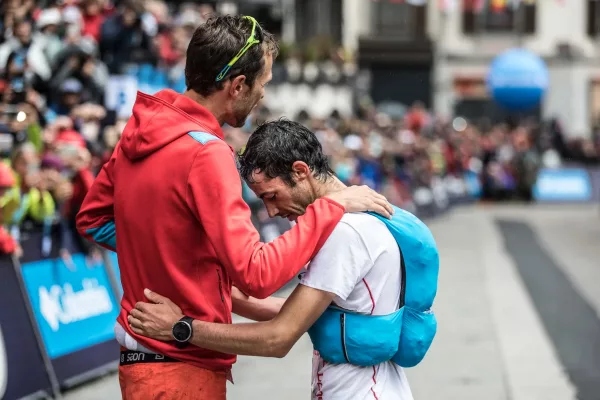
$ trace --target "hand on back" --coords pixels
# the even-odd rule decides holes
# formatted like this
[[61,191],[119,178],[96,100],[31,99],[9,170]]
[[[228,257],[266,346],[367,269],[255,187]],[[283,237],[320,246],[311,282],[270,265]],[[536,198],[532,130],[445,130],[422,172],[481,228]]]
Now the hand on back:
[[359,212],[370,211],[381,215],[389,219],[394,212],[391,205],[384,196],[365,185],[360,186],[351,186],[340,191],[328,195],[327,197],[341,204],[345,208],[346,212]]

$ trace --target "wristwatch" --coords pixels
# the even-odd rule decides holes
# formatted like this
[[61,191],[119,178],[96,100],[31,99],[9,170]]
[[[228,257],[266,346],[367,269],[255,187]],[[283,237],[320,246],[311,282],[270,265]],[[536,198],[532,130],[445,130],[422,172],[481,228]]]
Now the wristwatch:
[[179,346],[178,347],[187,345],[193,334],[193,330],[192,325],[194,319],[188,316],[184,316],[178,321],[173,325],[172,332],[173,336],[175,340]]

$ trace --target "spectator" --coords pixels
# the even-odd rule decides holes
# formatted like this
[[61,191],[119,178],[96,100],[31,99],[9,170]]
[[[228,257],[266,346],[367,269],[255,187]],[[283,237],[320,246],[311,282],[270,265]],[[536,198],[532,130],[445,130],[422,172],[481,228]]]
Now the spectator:
[[94,177],[90,169],[91,156],[85,145],[85,141],[77,132],[70,130],[63,130],[58,135],[55,141],[55,154],[47,154],[42,160],[43,177],[48,183],[48,188],[52,193],[57,205],[57,210],[61,218],[62,248],[63,258],[70,258],[67,248],[73,248],[73,243],[85,253],[89,253],[92,246],[76,233],[75,218],[88,191],[92,184]]
[[158,60],[154,49],[152,40],[144,30],[142,26],[142,18],[143,8],[140,2],[133,0],[127,0],[120,8],[118,13],[114,16],[107,19],[103,24],[101,29],[100,52],[102,58],[106,63],[111,74],[119,74],[127,72],[127,67],[136,64],[149,63],[155,66]]
[[[78,88],[77,93],[81,95],[81,100],[99,103],[103,102],[103,89],[107,82],[108,78],[108,72],[106,67],[102,62],[97,59],[97,48],[95,44],[87,39],[79,37],[77,39],[73,37],[73,40],[57,55],[53,70],[53,76],[49,83],[52,93],[60,93],[62,88],[64,94],[63,85],[70,80],[76,80],[80,84],[70,83],[68,85],[71,89]],[[60,103],[60,99],[54,98],[54,103]]]
[[536,179],[540,164],[539,157],[532,147],[528,133],[523,127],[519,127],[515,132],[513,136],[513,145],[516,154],[513,160],[514,175],[516,179],[516,186],[517,194],[522,200],[532,201],[532,189]]
[[27,219],[39,224],[47,223],[49,218],[53,218],[55,210],[55,204],[51,194],[46,188],[46,182],[41,179],[40,168],[40,161],[35,148],[31,143],[24,143],[17,148],[12,159],[12,165],[15,175],[15,182],[11,190],[6,193],[3,199],[3,222],[11,226],[11,233],[17,241],[19,236],[18,229],[20,224]]
[[425,126],[426,120],[426,113],[425,108],[422,102],[415,102],[406,116],[406,126],[411,130],[417,134],[421,133],[421,129]]
[[82,21],[83,25],[81,31],[82,36],[86,36],[91,38],[96,42],[100,41],[102,23],[103,25],[105,18],[101,0],[82,0],[81,6],[83,11],[82,16]]
[[6,70],[9,56],[13,53],[17,53],[21,56],[32,71],[43,80],[49,79],[51,75],[51,69],[43,50],[44,43],[42,39],[38,37],[34,38],[32,32],[32,23],[28,20],[19,20],[14,23],[14,36],[0,46],[0,67]]
[[52,65],[53,61],[64,45],[58,34],[58,29],[62,21],[62,16],[60,12],[57,8],[52,8],[41,11],[36,23],[37,27],[40,31],[38,35],[39,44],[45,56],[48,65]]
[[80,81],[74,78],[69,78],[61,83],[57,94],[58,96],[52,106],[52,111],[58,116],[69,116],[75,107],[82,103],[83,86]]

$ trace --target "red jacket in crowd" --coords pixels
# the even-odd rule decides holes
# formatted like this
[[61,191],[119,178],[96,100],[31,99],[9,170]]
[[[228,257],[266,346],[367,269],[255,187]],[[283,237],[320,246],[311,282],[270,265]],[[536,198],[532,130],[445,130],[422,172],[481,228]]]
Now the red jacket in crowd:
[[89,191],[77,219],[79,233],[109,249],[117,249],[124,293],[121,304],[122,308],[118,321],[127,332],[141,344],[162,354],[211,370],[228,370],[237,357],[191,346],[179,350],[173,343],[165,343],[136,335],[127,324],[127,316],[137,301],[145,301],[144,287],[168,297],[181,307],[185,314],[200,320],[221,323],[231,323],[231,290],[232,284],[248,295],[261,298],[271,295],[293,278],[321,247],[343,215],[344,207],[327,199],[320,199],[311,205],[290,231],[269,244],[259,242],[259,234],[251,224],[249,208],[242,198],[242,187],[232,150],[223,139],[223,133],[218,122],[210,112],[187,97],[166,89],[153,96],[139,93],[130,119],[111,158],[105,165]]

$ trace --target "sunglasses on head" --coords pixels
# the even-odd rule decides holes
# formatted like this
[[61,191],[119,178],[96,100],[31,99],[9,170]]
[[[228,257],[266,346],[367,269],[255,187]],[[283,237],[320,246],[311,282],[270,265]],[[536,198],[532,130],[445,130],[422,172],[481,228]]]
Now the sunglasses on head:
[[254,45],[262,42],[263,38],[262,29],[256,19],[250,16],[243,16],[244,19],[248,19],[252,24],[252,28],[250,36],[247,40],[245,44],[242,48],[231,60],[221,71],[217,76],[216,79],[217,82],[223,80],[234,64],[246,53],[248,49]]

